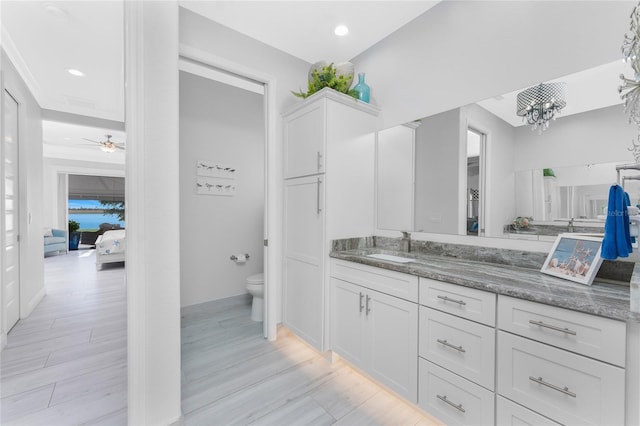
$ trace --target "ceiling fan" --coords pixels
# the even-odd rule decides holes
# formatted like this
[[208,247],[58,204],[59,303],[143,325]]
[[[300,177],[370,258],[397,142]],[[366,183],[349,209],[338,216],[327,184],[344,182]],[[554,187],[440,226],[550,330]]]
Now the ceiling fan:
[[99,144],[102,151],[111,153],[116,151],[118,149],[124,150],[124,143],[118,143],[111,140],[112,135],[105,135],[106,139],[105,141],[97,141],[86,138],[82,138],[88,141]]

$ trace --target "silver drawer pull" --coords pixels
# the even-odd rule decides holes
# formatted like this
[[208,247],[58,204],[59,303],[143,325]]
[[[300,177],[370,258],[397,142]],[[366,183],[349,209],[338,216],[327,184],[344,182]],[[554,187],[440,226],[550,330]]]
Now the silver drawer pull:
[[446,395],[444,396],[438,395],[437,393],[437,398],[450,405],[455,408],[461,412],[465,413],[467,411],[463,408],[462,404],[456,404],[452,402],[448,399]]
[[462,353],[466,352],[466,350],[461,346],[456,346],[450,343],[446,340],[436,339],[438,343],[439,343],[448,347],[456,350]]
[[566,387],[562,388],[547,382],[542,379],[542,377],[535,378],[535,377],[530,376],[529,379],[530,380],[542,385],[543,385],[552,389],[565,394],[574,398],[576,398],[576,394],[570,391],[569,391],[568,387]]
[[436,297],[444,301],[456,303],[462,306],[465,306],[466,304],[467,303],[462,300],[458,300],[450,298],[446,296],[443,296],[439,295]]
[[571,330],[567,328],[562,328],[548,324],[545,323],[541,321],[529,320],[529,323],[535,325],[546,328],[572,335],[577,335],[576,331]]
[[364,294],[360,292],[359,295],[359,312],[363,312],[362,311],[364,308],[363,302]]

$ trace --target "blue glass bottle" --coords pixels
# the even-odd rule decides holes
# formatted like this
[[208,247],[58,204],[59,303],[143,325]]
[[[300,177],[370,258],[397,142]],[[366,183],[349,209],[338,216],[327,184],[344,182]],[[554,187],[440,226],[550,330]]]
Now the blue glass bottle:
[[353,90],[355,90],[358,94],[358,99],[367,103],[369,103],[370,99],[370,88],[365,82],[365,73],[358,73],[358,83],[354,86]]

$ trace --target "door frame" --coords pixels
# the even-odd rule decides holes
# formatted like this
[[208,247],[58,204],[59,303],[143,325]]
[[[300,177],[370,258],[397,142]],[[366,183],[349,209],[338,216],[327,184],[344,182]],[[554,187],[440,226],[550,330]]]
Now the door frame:
[[280,219],[283,213],[282,198],[282,189],[277,177],[278,155],[276,131],[277,127],[276,88],[276,79],[268,74],[234,62],[187,45],[179,44],[179,59],[189,63],[190,68],[200,67],[205,71],[212,68],[263,84],[264,88],[265,146],[265,179],[264,240],[269,242],[264,248],[265,304],[265,319],[263,323],[263,331],[264,337],[271,341],[276,340],[278,315],[277,309],[278,305],[279,287],[277,283],[282,282],[282,223]]

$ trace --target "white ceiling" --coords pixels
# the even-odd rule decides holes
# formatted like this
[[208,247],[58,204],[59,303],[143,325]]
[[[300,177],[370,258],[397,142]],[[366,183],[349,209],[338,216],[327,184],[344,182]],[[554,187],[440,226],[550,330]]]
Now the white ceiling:
[[[180,0],[180,5],[185,8],[262,42],[311,63],[323,60],[337,63],[350,60],[440,2],[438,1],[415,0],[409,1],[198,1]],[[334,34],[334,28],[340,24],[345,24],[349,29],[349,34],[340,38]]]
[[[0,0],[3,46],[43,108],[117,121],[124,122],[123,31],[123,0],[83,1],[18,1]],[[434,1],[185,1],[179,5],[311,63],[323,59],[338,62],[351,59],[438,3]],[[561,116],[621,103],[617,90],[619,73],[628,73],[628,66],[619,61],[577,75],[560,78],[568,83],[568,104]],[[83,143],[82,137],[100,140],[107,134],[117,134],[114,130],[46,124],[44,131],[46,156],[83,158],[89,160],[113,162],[124,156],[121,152],[109,154]],[[504,100],[490,99],[479,104],[514,126],[522,125],[521,119],[515,115],[515,100],[516,92],[503,95]],[[333,34],[334,26],[341,23],[348,25],[351,32],[345,37],[339,38]],[[67,73],[67,68],[76,68],[86,73],[85,77],[74,77]],[[123,141],[125,134],[121,134],[113,140]]]
[[117,150],[112,153],[102,151],[99,144],[85,140],[85,138],[100,142],[106,140],[105,134],[112,135],[111,141],[119,143],[125,143],[126,136],[124,132],[118,131],[111,129],[83,126],[53,121],[43,120],[43,151],[44,157],[49,158],[69,159],[83,161],[87,161],[117,164],[124,164],[125,160],[124,150]]
[[[1,0],[0,5],[1,9],[3,46],[42,108],[124,122],[123,30],[123,1],[11,1]],[[70,68],[77,69],[85,73],[84,77],[73,76],[66,71]]]

